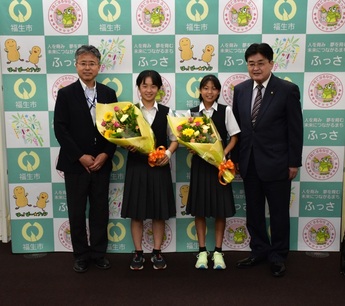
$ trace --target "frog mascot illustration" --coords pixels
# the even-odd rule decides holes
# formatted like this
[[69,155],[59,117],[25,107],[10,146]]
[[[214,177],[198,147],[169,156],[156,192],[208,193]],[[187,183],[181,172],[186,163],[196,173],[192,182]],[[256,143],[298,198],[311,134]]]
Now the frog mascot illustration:
[[235,244],[240,244],[244,243],[245,239],[247,239],[247,234],[245,226],[244,227],[243,225],[238,227],[234,230],[230,228],[229,230],[233,235],[233,239]]
[[333,81],[328,83],[324,86],[322,96],[323,102],[331,102],[336,95],[337,93],[335,86],[335,83]]
[[311,228],[311,232],[315,238],[316,242],[318,245],[322,245],[326,244],[327,241],[330,237],[329,230],[327,226],[323,226],[316,230],[313,228]]
[[238,16],[237,21],[238,19],[238,26],[247,26],[252,19],[252,17],[250,11],[250,7],[246,5],[239,9]]
[[333,167],[332,159],[331,156],[328,155],[320,159],[319,169],[320,175],[328,175]]
[[332,26],[337,25],[339,19],[341,19],[341,15],[339,5],[337,4],[332,6],[328,9],[326,18],[327,24],[328,26]]
[[[75,22],[76,22],[77,18],[75,14],[74,8],[71,6],[69,7],[67,7],[62,13],[58,8],[56,11],[57,16],[60,16],[62,15],[62,22],[64,26],[64,28],[69,28],[73,27]],[[58,17],[56,18],[59,19]]]
[[157,27],[161,26],[165,18],[162,7],[160,6],[156,6],[158,7],[153,8],[151,12],[150,19],[152,28],[153,27]]

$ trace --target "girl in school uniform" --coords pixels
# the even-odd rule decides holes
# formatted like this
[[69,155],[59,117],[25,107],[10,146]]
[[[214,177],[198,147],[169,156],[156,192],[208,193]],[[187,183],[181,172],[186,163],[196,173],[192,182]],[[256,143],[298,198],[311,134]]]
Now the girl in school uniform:
[[[218,182],[218,169],[214,166],[208,163],[195,153],[192,158],[190,185],[186,213],[195,217],[195,223],[199,246],[199,252],[195,266],[198,269],[208,269],[208,257],[209,253],[206,247],[206,218],[214,217],[215,223],[215,247],[212,258],[214,269],[225,269],[226,267],[223,257],[222,248],[223,239],[226,222],[226,218],[231,217],[235,214],[234,200],[231,183],[224,186]],[[196,117],[204,115],[212,119],[223,141],[224,155],[228,156],[231,151],[234,147],[238,139],[236,135],[240,130],[232,111],[231,107],[217,103],[221,89],[221,84],[217,77],[213,75],[206,75],[200,83],[200,105],[190,109],[186,115]],[[230,138],[230,141],[225,141]]]
[[121,217],[126,218],[131,218],[131,232],[135,250],[130,266],[131,270],[142,270],[145,262],[142,245],[143,231],[143,221],[147,219],[152,219],[152,228],[154,244],[151,256],[151,261],[154,269],[165,269],[167,265],[166,261],[161,252],[165,229],[165,220],[176,216],[176,207],[169,161],[178,146],[176,138],[172,133],[167,121],[167,115],[173,115],[171,109],[156,102],[155,98],[162,85],[162,79],[158,72],[151,70],[145,70],[140,73],[136,81],[141,97],[138,106],[142,112],[144,117],[149,123],[155,135],[156,141],[156,147],[163,146],[167,149],[163,158],[158,159],[152,168],[148,163],[148,156],[136,152],[134,147],[127,147],[128,151]]

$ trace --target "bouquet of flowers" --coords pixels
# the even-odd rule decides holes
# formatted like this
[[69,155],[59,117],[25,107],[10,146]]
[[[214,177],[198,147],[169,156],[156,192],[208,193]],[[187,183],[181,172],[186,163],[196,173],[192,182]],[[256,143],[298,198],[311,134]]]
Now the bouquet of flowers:
[[235,167],[231,160],[224,161],[225,159],[222,142],[219,134],[212,120],[206,116],[198,117],[174,117],[168,116],[168,122],[174,135],[176,136],[179,143],[194,151],[207,162],[215,166],[219,169],[218,178],[221,184],[225,185],[233,180],[235,175]]
[[140,110],[131,102],[116,102],[108,104],[96,103],[96,124],[99,131],[107,140],[115,144],[126,147],[127,146],[135,146],[139,152],[145,154],[149,154],[155,151],[155,136],[148,122],[144,118]]
[[139,126],[136,119],[138,116],[135,112],[135,106],[132,104],[128,104],[121,109],[117,104],[114,108],[114,112],[109,112],[109,111],[105,113],[101,125],[105,127],[104,135],[106,139],[112,137],[117,138],[128,138],[141,136]]

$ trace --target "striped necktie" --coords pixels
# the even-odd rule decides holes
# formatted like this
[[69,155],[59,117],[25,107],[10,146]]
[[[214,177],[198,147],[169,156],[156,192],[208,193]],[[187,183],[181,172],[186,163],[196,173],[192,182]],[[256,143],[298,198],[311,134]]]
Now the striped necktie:
[[254,101],[251,118],[252,120],[252,125],[255,126],[256,121],[259,110],[261,105],[262,99],[262,91],[263,85],[258,85],[256,86],[257,90],[257,94]]

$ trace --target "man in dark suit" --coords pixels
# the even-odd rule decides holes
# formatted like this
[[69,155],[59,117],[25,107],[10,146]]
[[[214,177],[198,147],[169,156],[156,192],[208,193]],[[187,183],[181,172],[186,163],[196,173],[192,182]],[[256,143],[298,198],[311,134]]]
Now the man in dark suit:
[[[251,237],[251,252],[249,257],[237,262],[237,268],[249,268],[267,259],[271,264],[271,273],[275,276],[283,276],[286,270],[285,263],[289,251],[290,237],[290,223],[289,210],[291,187],[291,180],[295,178],[301,165],[303,141],[303,123],[299,89],[297,85],[274,76],[271,72],[274,64],[272,47],[265,43],[250,45],[245,53],[245,58],[251,79],[238,84],[234,89],[233,110],[241,131],[239,135],[239,140],[232,157],[243,179],[246,198],[246,212],[247,228]],[[267,231],[265,213],[265,203],[267,199],[270,218],[270,238]]]
[[[101,56],[98,49],[93,46],[83,45],[75,53],[76,68],[79,80],[59,90],[56,102],[54,116],[54,129],[56,137],[61,147],[56,169],[64,172],[68,211],[75,262],[73,268],[77,272],[86,272],[91,259],[99,269],[110,269],[110,264],[105,255],[108,243],[107,228],[109,217],[108,195],[109,191],[110,173],[112,169],[112,158],[117,147],[107,141],[98,131],[95,125],[95,107],[97,102],[104,103],[116,102],[117,98],[114,90],[95,81],[100,68],[100,62]],[[86,216],[87,199],[89,202],[89,213],[88,217],[89,237],[87,233]]]

